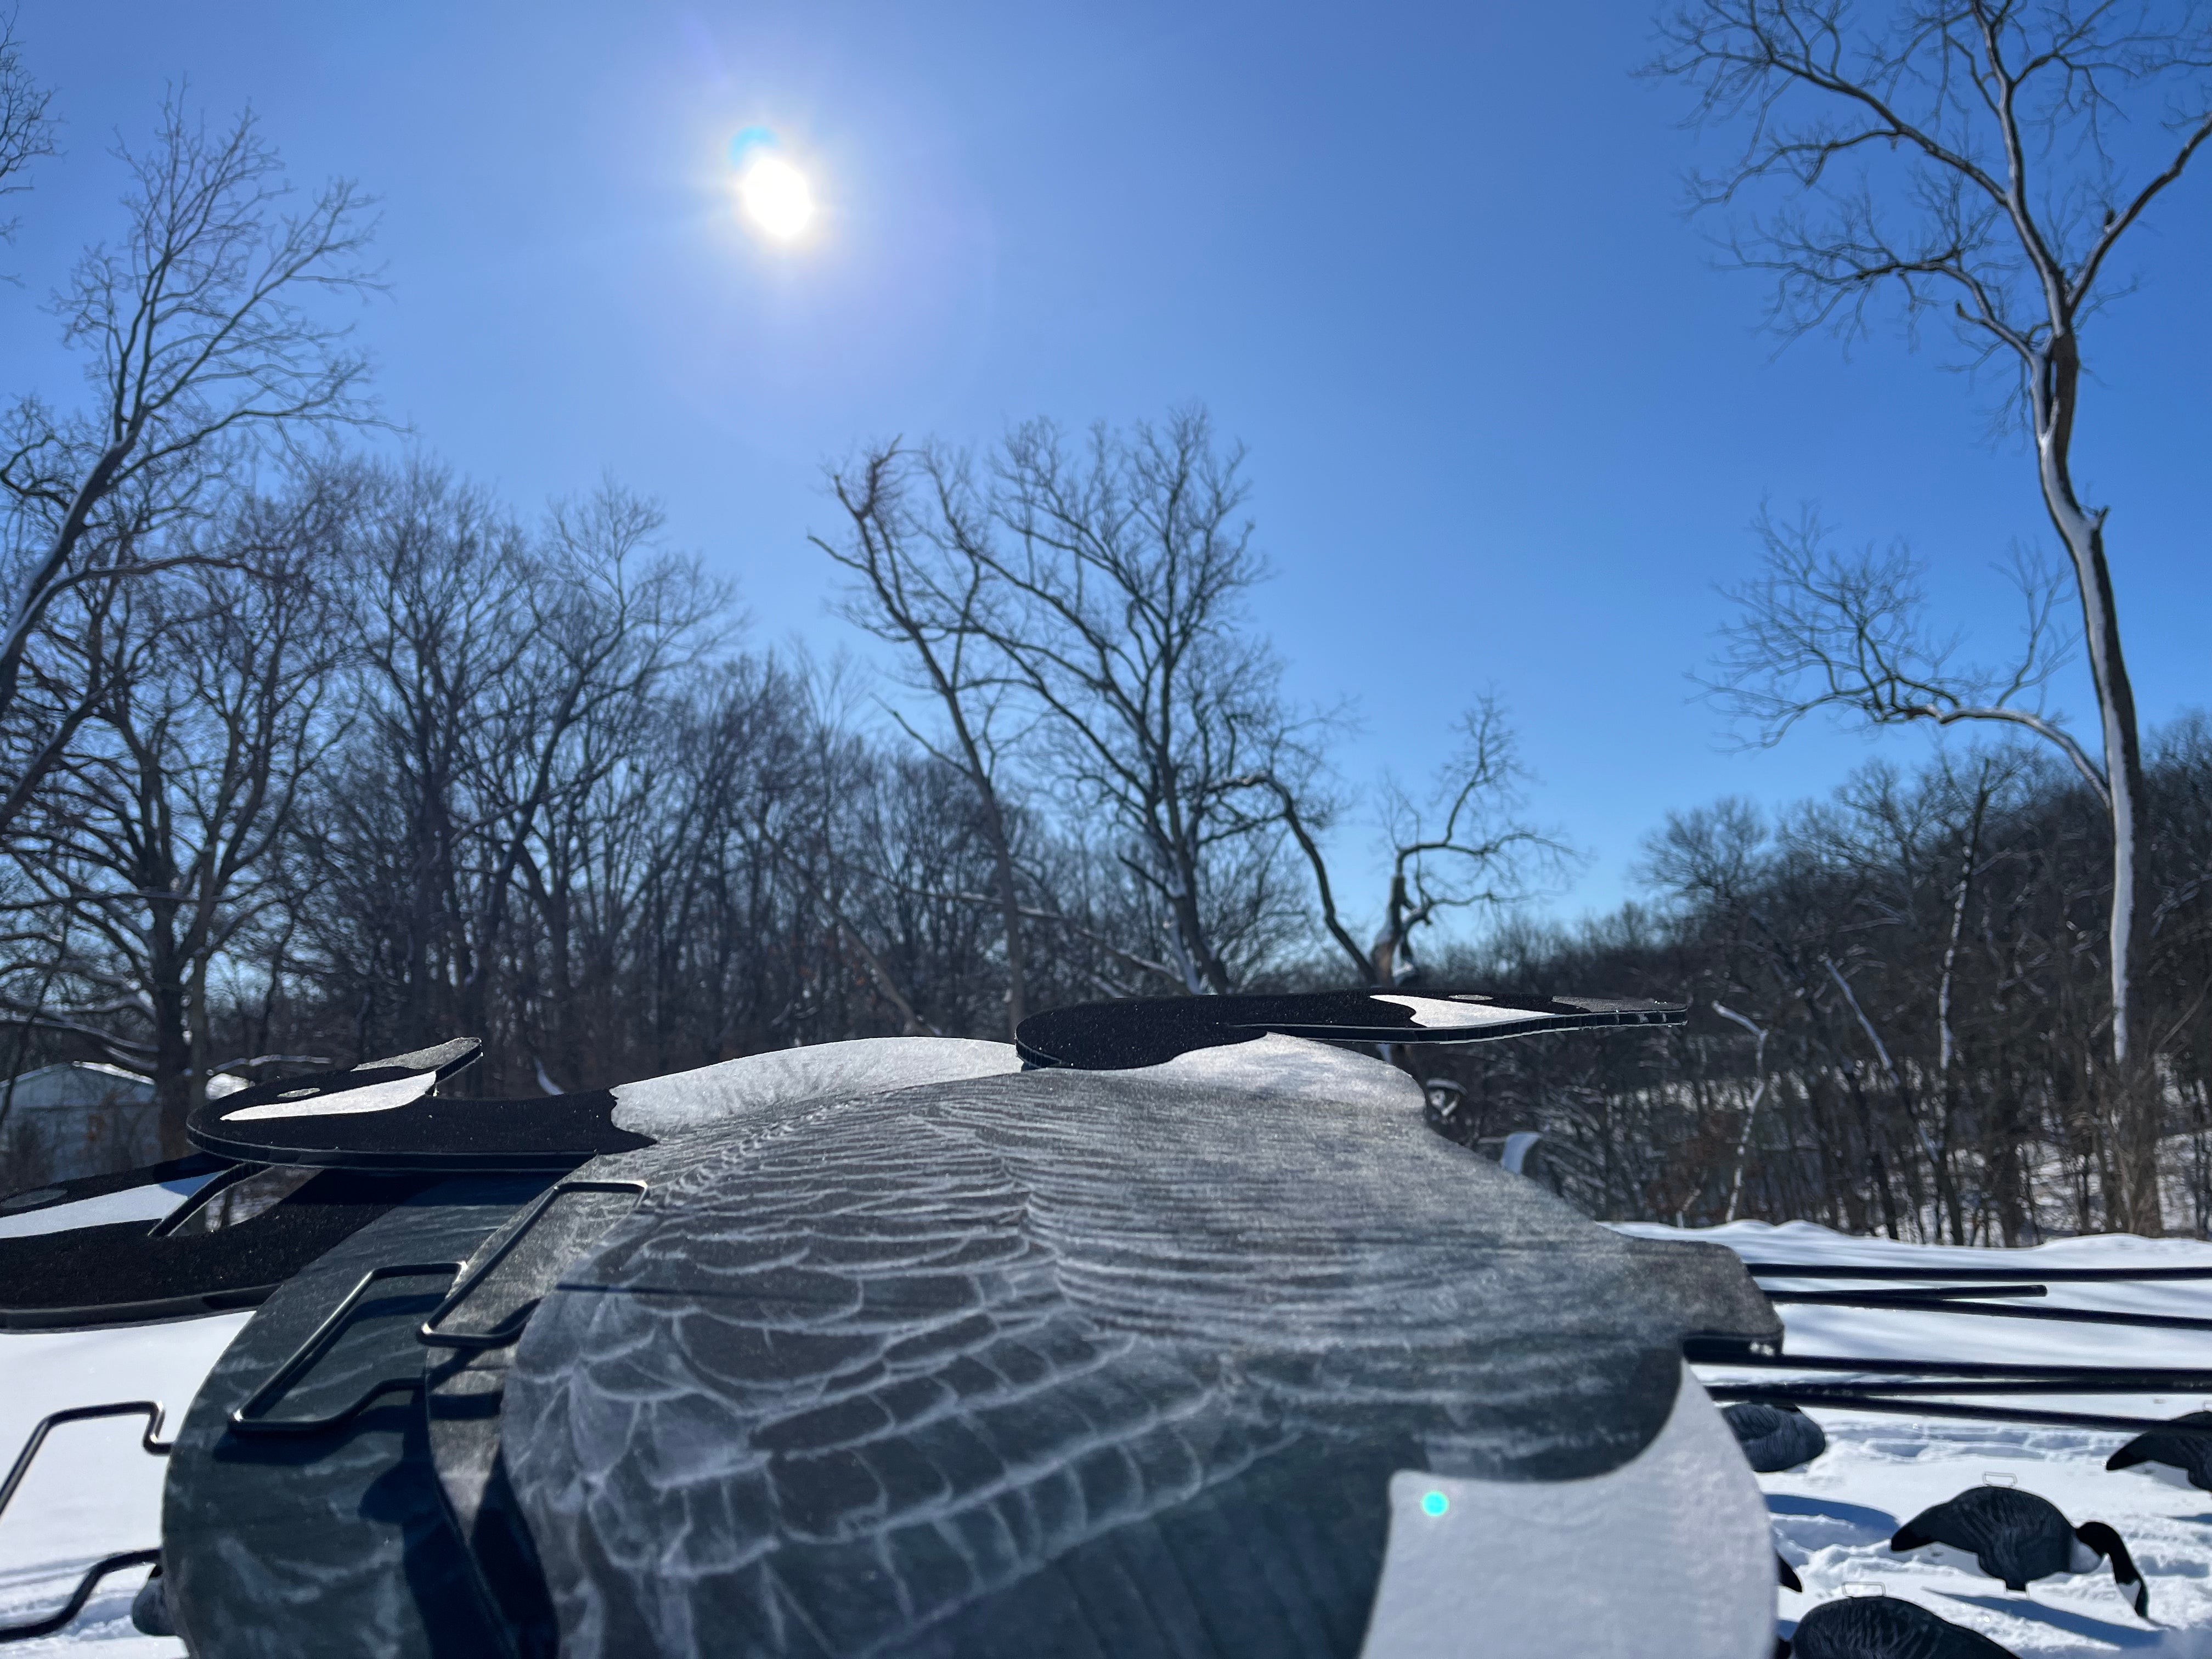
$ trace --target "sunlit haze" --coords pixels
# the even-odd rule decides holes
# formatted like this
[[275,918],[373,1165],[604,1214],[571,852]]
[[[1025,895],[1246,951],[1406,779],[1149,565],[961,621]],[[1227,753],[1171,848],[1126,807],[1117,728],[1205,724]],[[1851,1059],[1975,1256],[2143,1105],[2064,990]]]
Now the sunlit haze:
[[814,217],[815,207],[808,179],[795,167],[773,155],[761,155],[750,161],[741,177],[739,192],[746,213],[763,231],[779,240],[791,240],[803,233]]

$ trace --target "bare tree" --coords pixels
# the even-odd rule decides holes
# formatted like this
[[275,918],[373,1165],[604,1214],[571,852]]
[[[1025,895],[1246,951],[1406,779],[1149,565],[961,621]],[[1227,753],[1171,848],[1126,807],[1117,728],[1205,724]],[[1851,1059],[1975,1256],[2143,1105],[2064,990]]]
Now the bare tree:
[[539,552],[524,569],[520,594],[529,647],[513,676],[494,686],[494,712],[483,724],[476,769],[484,860],[475,910],[461,936],[459,1012],[466,1030],[484,1029],[491,974],[501,960],[508,911],[556,793],[588,791],[619,754],[592,738],[620,714],[638,712],[663,683],[696,662],[720,641],[717,615],[728,608],[726,591],[704,577],[696,560],[672,554],[656,545],[665,516],[658,505],[609,483],[582,501],[556,503],[549,515]]
[[[10,12],[0,23],[0,198],[20,194],[30,187],[23,176],[32,162],[53,154],[53,120],[51,114],[52,92],[37,81],[23,61],[21,44],[15,33],[16,14]],[[0,222],[0,240],[12,240],[20,221]]]
[[492,809],[479,799],[476,776],[498,708],[520,692],[533,637],[525,593],[535,571],[525,533],[492,499],[420,461],[375,481],[343,540],[344,620],[354,668],[343,691],[354,717],[354,736],[317,783],[317,804],[302,833],[312,888],[325,902],[301,906],[313,925],[313,954],[328,985],[351,999],[356,1053],[417,1047],[461,1029],[454,1006],[469,901],[470,846]]
[[1026,1016],[1024,919],[995,725],[1004,706],[1005,675],[988,625],[994,571],[983,551],[989,544],[989,509],[973,483],[965,459],[933,448],[909,452],[895,441],[830,474],[830,487],[851,522],[850,535],[842,542],[811,539],[856,579],[841,610],[848,621],[902,650],[914,689],[939,705],[943,736],[925,734],[895,708],[890,714],[914,743],[960,774],[974,793],[992,854],[994,892],[1006,957],[1007,1030],[1012,1034]]
[[1162,944],[1185,991],[1225,993],[1240,975],[1236,958],[1267,950],[1288,899],[1275,870],[1275,813],[1253,798],[1252,779],[1266,775],[1301,788],[1313,763],[1279,694],[1279,670],[1269,650],[1244,628],[1243,605],[1266,569],[1252,544],[1240,450],[1218,450],[1205,411],[1189,409],[1158,428],[1141,422],[1124,434],[1100,425],[1076,453],[1049,422],[1031,422],[1011,433],[997,454],[994,514],[1009,538],[969,548],[999,589],[984,628],[1003,659],[1006,682],[1038,708],[1057,771],[1080,801],[1108,809],[1127,842],[1121,861],[1163,917]]
[[1450,911],[1480,906],[1498,908],[1528,898],[1544,881],[1557,877],[1571,854],[1564,843],[1529,825],[1523,815],[1525,773],[1502,703],[1486,696],[1462,716],[1460,750],[1441,771],[1432,799],[1425,811],[1394,787],[1389,792],[1390,875],[1379,923],[1370,945],[1362,950],[1341,917],[1318,831],[1323,827],[1292,787],[1270,775],[1256,778],[1254,786],[1273,794],[1285,825],[1314,873],[1323,927],[1365,985],[1385,987],[1407,981],[1418,969],[1413,936]]
[[[369,240],[368,203],[349,182],[333,182],[301,210],[290,211],[280,162],[247,115],[211,131],[176,92],[165,103],[150,149],[116,150],[131,180],[122,241],[88,248],[52,302],[66,343],[81,352],[93,397],[80,412],[59,412],[35,395],[18,401],[0,438],[0,481],[10,513],[11,577],[0,619],[0,723],[12,726],[26,672],[50,612],[63,596],[207,559],[207,553],[160,536],[166,527],[202,514],[250,478],[255,460],[271,446],[295,446],[309,429],[368,420],[366,357],[349,343],[349,326],[323,319],[309,301],[363,294],[374,282],[362,262]],[[70,738],[111,688],[94,682],[69,687],[50,674],[58,701],[52,719],[17,734],[0,799],[0,832],[66,751]],[[32,98],[24,131],[36,133],[44,107]]]
[[77,1018],[134,1015],[112,1030],[153,1080],[167,1146],[181,1151],[184,1115],[204,1097],[211,1061],[209,976],[279,896],[271,879],[308,776],[339,733],[328,711],[339,648],[328,587],[316,574],[354,495],[349,474],[330,471],[277,498],[250,498],[195,538],[204,561],[117,596],[105,641],[106,694],[43,806],[21,821],[16,848],[51,917],[66,917],[100,947],[78,959],[75,975],[94,994]]
[[[1945,318],[1975,362],[2001,360],[2015,374],[2016,409],[2033,445],[2039,495],[2071,565],[2087,657],[2099,704],[2102,758],[2091,767],[2112,823],[2113,880],[2108,923],[2112,1066],[2128,1177],[2127,1224],[2155,1231],[2157,1094],[2146,1085],[2131,990],[2140,957],[2142,752],[2103,534],[2108,509],[2082,501],[2073,475],[2086,322],[2114,295],[2113,252],[2212,137],[2212,23],[2198,3],[2103,0],[1926,0],[1869,7],[1842,0],[1688,0],[1662,21],[1666,47],[1653,69],[1694,85],[1701,124],[1741,125],[1748,135],[1736,161],[1698,185],[1704,205],[1735,207],[1771,188],[1781,204],[1741,219],[1733,246],[1739,264],[1774,277],[1773,325],[1791,334],[1828,326],[1847,337],[1869,331],[1887,303],[1910,329],[1929,316]],[[1969,692],[1922,699],[1922,717],[1984,718]],[[1879,670],[1841,700],[1905,713]],[[2163,147],[2137,136],[2131,116],[2163,117]],[[1820,671],[1848,678],[1855,665],[1848,656]]]

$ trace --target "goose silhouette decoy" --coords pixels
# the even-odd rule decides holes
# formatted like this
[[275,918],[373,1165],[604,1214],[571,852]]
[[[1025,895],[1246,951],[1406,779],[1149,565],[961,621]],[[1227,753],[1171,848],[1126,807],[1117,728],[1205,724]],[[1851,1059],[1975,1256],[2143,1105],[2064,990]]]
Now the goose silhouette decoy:
[[[1729,1434],[1680,1358],[1692,1332],[1771,1343],[1780,1326],[1730,1252],[1622,1237],[1425,1127],[1420,1088],[1395,1066],[1299,1037],[1237,1029],[1240,999],[1219,1002],[1206,1040],[1154,1064],[1091,1070],[1054,1065],[754,1115],[583,1165],[575,1180],[644,1188],[629,1215],[501,1300],[532,1304],[492,1402],[477,1401],[497,1450],[475,1489],[520,1522],[551,1626],[521,1644],[580,1655],[723,1650],[761,1654],[1384,1654],[1446,1650],[1475,1627],[1500,1656],[1577,1651],[1749,1659],[1771,1649],[1775,1564],[1765,1507]],[[535,1248],[520,1234],[486,1243],[505,1272]],[[1025,1024],[1024,1053],[1068,1058]],[[1140,1031],[1119,1058],[1161,1046]]]
[[1723,1413],[1755,1473],[1779,1473],[1804,1466],[1820,1455],[1827,1448],[1825,1434],[1817,1423],[1793,1406],[1756,1401],[1741,1401],[1724,1407]]
[[2148,1590],[2119,1534],[2107,1523],[2094,1520],[2075,1527],[2055,1505],[2039,1495],[2011,1486],[1984,1486],[1968,1489],[1913,1517],[1892,1537],[1893,1552],[1929,1551],[1929,1558],[1962,1565],[1971,1559],[1974,1569],[2020,1594],[2033,1581],[2057,1575],[2087,1572],[2108,1562],[2116,1584],[2140,1617],[2148,1618]]
[[2011,1651],[1977,1632],[1950,1622],[1917,1604],[1899,1598],[1881,1595],[1848,1597],[1820,1604],[1802,1617],[1792,1637],[1778,1641],[1775,1659],[2015,1659]]
[[[2191,1434],[2154,1430],[2131,1439],[2109,1457],[2106,1465],[2106,1470],[2116,1471],[2135,1468],[2174,1486],[2212,1492],[2212,1434]],[[2175,1422],[2212,1428],[2212,1411],[2197,1411],[2175,1418]]]

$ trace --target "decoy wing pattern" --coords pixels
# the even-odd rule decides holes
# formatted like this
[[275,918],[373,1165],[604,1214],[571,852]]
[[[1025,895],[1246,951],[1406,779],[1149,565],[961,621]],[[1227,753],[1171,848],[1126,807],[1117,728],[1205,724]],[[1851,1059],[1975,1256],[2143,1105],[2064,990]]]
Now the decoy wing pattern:
[[1423,1127],[1416,1085],[1376,1062],[1293,1039],[1116,1074],[1040,1072],[913,1088],[686,1135],[580,1172],[646,1178],[653,1191],[544,1300],[521,1340],[506,1386],[501,1451],[544,1565],[567,1650],[972,1654],[1205,1650],[1224,1653],[1354,1653],[1382,1560],[1389,1478],[1397,1470],[1553,1482],[1605,1473],[1638,1454],[1667,1421],[1692,1330],[1771,1338],[1779,1326],[1727,1252],[1624,1239]]

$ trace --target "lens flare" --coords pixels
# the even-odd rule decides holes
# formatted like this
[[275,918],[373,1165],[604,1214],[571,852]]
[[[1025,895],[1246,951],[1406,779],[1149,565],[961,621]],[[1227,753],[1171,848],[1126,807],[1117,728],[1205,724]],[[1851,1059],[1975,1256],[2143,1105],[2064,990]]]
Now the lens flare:
[[796,167],[772,155],[761,155],[752,161],[739,181],[739,196],[746,213],[764,233],[779,240],[789,240],[802,234],[814,216],[815,206],[807,179]]

